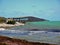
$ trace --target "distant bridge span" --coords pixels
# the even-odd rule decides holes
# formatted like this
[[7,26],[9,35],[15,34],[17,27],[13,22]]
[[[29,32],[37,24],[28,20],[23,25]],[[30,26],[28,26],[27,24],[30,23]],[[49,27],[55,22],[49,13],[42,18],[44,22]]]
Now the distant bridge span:
[[42,19],[34,17],[20,17],[16,18],[7,18],[9,19],[13,19],[14,21],[21,22],[32,22],[41,21],[45,21],[45,19]]

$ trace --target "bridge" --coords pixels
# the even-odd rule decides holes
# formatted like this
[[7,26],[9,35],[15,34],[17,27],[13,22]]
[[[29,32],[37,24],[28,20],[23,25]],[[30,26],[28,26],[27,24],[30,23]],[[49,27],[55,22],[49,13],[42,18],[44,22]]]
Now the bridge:
[[32,22],[41,21],[45,21],[45,19],[41,19],[36,17],[29,16],[27,17],[23,17],[13,18],[9,18],[7,19],[11,19],[17,22]]

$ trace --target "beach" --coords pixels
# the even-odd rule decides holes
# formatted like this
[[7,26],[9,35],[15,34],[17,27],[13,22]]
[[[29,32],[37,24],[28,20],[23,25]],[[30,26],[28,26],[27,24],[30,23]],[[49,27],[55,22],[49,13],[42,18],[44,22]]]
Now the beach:
[[[54,44],[44,43],[36,42],[32,42],[25,40],[19,39],[11,38],[4,36],[0,36],[0,42],[1,40],[0,45],[5,45],[3,44],[8,45],[56,45],[58,44]],[[5,40],[2,40],[3,39]]]
[[25,25],[22,23],[16,22],[16,24],[12,24],[0,23],[0,31],[3,27],[3,29],[10,28],[17,26]]
[[58,32],[54,32],[42,31],[25,31],[13,30],[4,30],[0,31],[0,36],[6,36],[12,38],[21,39],[26,40],[30,42],[38,42],[43,43],[56,44],[60,44],[60,33]]
[[7,26],[9,26],[13,29],[8,29],[10,28],[6,29],[2,28],[4,27],[0,28],[0,36],[6,36],[12,38],[21,39],[25,40],[24,39],[28,41],[29,42],[36,42],[45,43],[54,44],[58,44],[59,45],[60,43],[60,31],[59,33],[60,29],[60,21],[58,22],[53,22],[55,21],[51,22],[47,21],[48,22],[44,21],[45,22],[27,22],[27,23],[22,25],[22,23],[20,23],[16,22],[18,23],[13,25],[11,24],[4,24],[6,23],[0,24],[0,26],[4,26],[2,25]]

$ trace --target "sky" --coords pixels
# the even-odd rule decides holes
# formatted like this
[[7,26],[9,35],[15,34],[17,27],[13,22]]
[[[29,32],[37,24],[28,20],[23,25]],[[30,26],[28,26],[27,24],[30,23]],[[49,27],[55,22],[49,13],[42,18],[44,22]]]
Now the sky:
[[31,16],[37,17],[50,20],[53,21],[60,21],[60,0],[0,0],[0,16],[5,17],[18,17]]

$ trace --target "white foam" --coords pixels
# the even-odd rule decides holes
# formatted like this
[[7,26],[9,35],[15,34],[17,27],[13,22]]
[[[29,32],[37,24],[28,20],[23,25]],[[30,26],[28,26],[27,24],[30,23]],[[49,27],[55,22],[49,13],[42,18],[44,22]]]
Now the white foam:
[[0,27],[0,31],[6,30],[7,29],[1,28]]
[[47,31],[30,31],[29,35],[31,35],[39,33],[45,33]]

